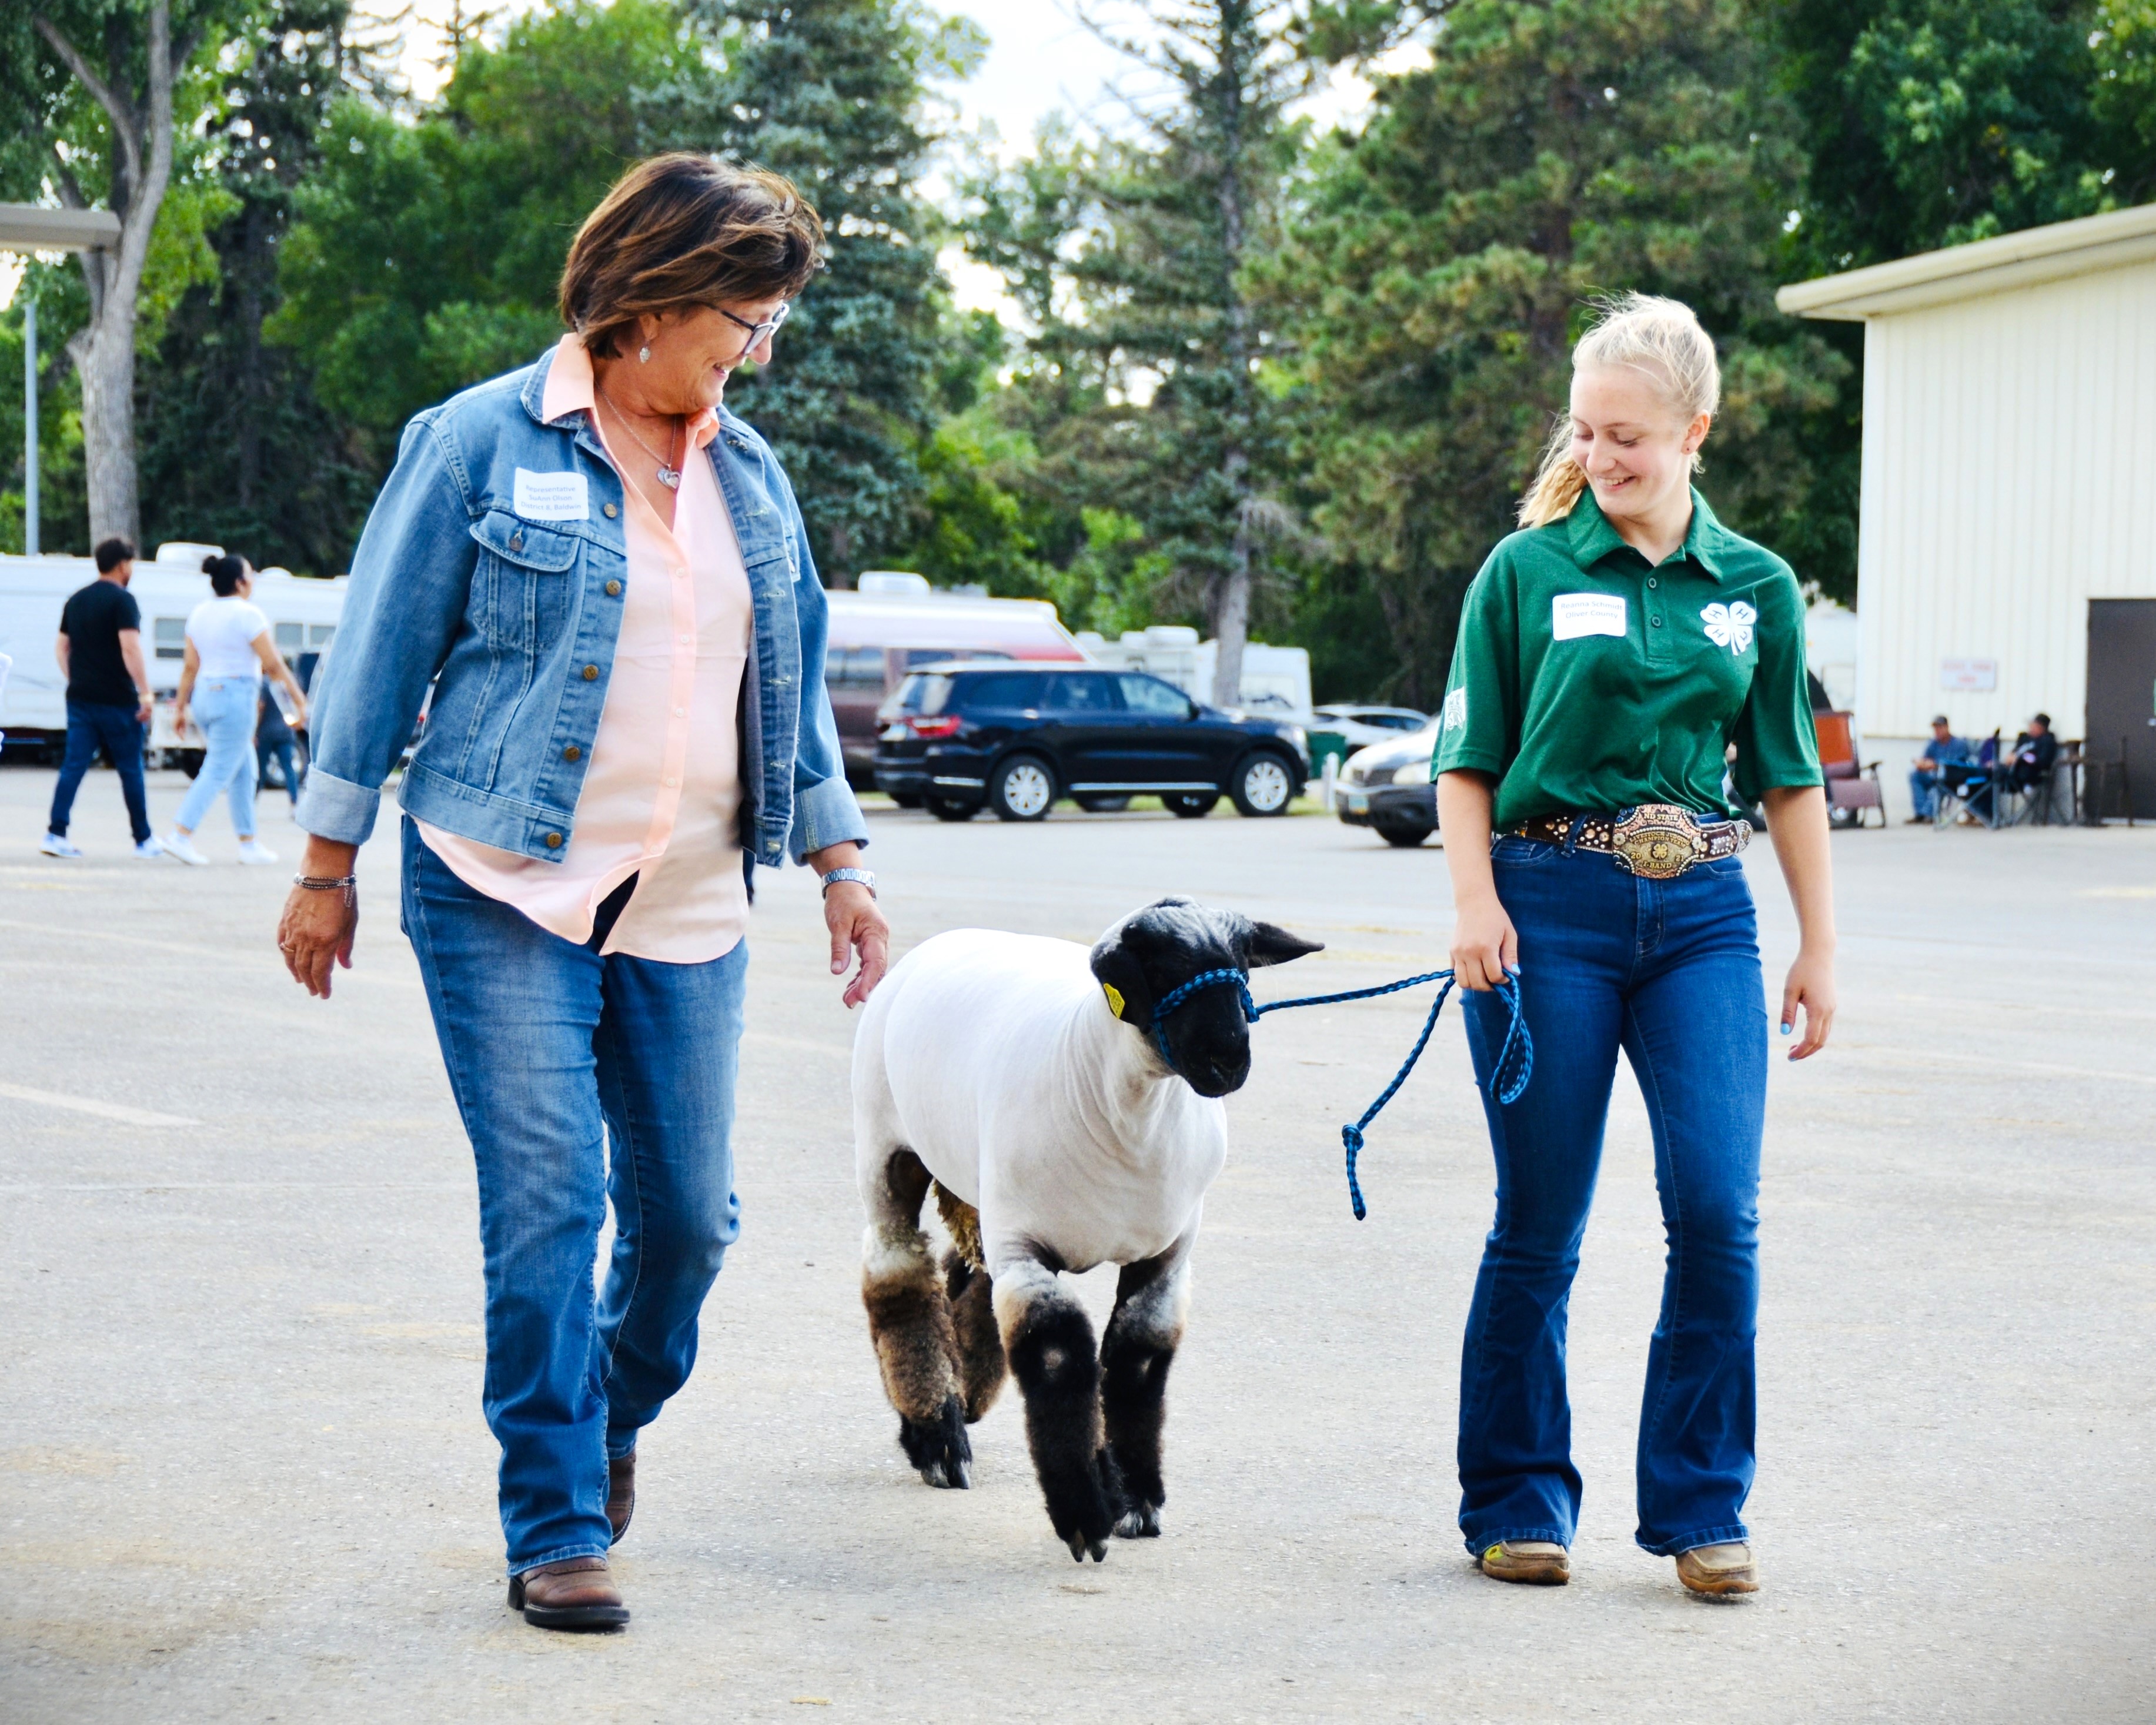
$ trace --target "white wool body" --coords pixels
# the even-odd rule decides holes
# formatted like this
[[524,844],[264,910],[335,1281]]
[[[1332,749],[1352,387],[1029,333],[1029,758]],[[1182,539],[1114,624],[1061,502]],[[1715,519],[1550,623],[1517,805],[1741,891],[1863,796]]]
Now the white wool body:
[[1197,1094],[1161,1060],[1146,1036],[1116,1019],[1089,965],[1089,948],[1074,942],[982,929],[942,933],[914,949],[888,975],[866,1006],[856,1033],[854,1070],[857,1177],[873,1216],[891,1155],[910,1148],[947,1189],[978,1209],[984,1255],[992,1275],[1045,1252],[1070,1271],[1151,1260],[1196,1230],[1204,1194],[1225,1164],[1227,1135],[1224,1103]]

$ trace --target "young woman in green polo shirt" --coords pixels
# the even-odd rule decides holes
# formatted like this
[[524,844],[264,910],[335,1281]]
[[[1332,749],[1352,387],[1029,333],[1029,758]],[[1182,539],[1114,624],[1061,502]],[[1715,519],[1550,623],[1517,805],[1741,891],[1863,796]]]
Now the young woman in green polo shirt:
[[[1485,1573],[1507,1581],[1565,1582],[1582,1489],[1570,1456],[1565,1361],[1567,1301],[1594,1184],[1618,1050],[1625,1050],[1647,1102],[1668,1248],[1662,1309],[1651,1341],[1637,1454],[1638,1539],[1698,1593],[1749,1593],[1758,1585],[1742,1509],[1754,1474],[1757,1199],[1768,1047],[1753,906],[1738,851],[1749,834],[1725,800],[1725,762],[1743,799],[1762,799],[1802,934],[1783,993],[1779,1028],[1799,1060],[1824,1045],[1835,1006],[1828,825],[1807,696],[1801,593],[1786,564],[1721,525],[1689,481],[1718,401],[1713,345],[1687,307],[1630,295],[1608,305],[1574,351],[1570,409],[1519,512],[1523,528],[1498,545],[1468,591],[1434,768],[1457,917],[1452,949],[1497,1165],[1498,1196],[1464,1339],[1458,1450],[1463,1533]],[[1515,1104],[1496,1104],[1491,1075],[1507,1016],[1491,990],[1513,976],[1539,1057],[1532,1081]]]

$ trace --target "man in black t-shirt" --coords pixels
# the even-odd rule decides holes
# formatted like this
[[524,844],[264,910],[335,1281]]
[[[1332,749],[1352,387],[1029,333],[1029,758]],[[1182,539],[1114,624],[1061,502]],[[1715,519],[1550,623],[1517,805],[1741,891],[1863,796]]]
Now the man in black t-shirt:
[[41,850],[48,855],[72,858],[82,853],[66,836],[76,791],[102,746],[118,770],[138,857],[153,857],[162,853],[147,817],[143,762],[146,729],[151,717],[151,687],[141,644],[139,607],[127,590],[135,547],[123,538],[100,542],[95,552],[100,578],[69,596],[63,612],[55,656],[65,677],[68,722],[65,754]]

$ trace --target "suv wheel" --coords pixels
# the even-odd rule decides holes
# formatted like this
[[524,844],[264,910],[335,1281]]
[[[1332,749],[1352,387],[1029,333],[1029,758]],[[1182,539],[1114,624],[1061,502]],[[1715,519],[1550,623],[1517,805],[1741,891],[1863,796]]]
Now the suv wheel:
[[1231,781],[1230,793],[1239,814],[1246,817],[1267,817],[1285,814],[1292,801],[1296,788],[1292,771],[1279,755],[1267,752],[1254,752],[1239,765]]
[[1377,827],[1378,834],[1389,845],[1402,848],[1414,848],[1421,845],[1435,829],[1409,824],[1386,824]]
[[1047,817],[1056,794],[1054,776],[1045,761],[1032,755],[1015,755],[1003,763],[993,773],[988,787],[988,803],[1000,819],[1009,821],[1034,822]]
[[1162,796],[1163,803],[1173,815],[1183,819],[1200,819],[1209,814],[1219,801],[1218,793],[1171,793]]
[[958,802],[938,797],[929,796],[923,798],[923,805],[937,820],[957,823],[970,820],[980,811],[980,804]]

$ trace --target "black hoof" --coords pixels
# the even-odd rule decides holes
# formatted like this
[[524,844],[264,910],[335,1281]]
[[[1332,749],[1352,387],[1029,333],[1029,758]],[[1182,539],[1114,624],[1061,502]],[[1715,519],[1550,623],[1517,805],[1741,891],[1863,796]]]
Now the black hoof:
[[1157,1538],[1161,1534],[1160,1505],[1139,1502],[1131,1506],[1117,1522],[1115,1531],[1117,1536],[1124,1538]]
[[972,1455],[963,1409],[956,1396],[947,1397],[937,1421],[918,1421],[902,1417],[898,1440],[908,1459],[927,1484],[937,1488],[969,1489]]

